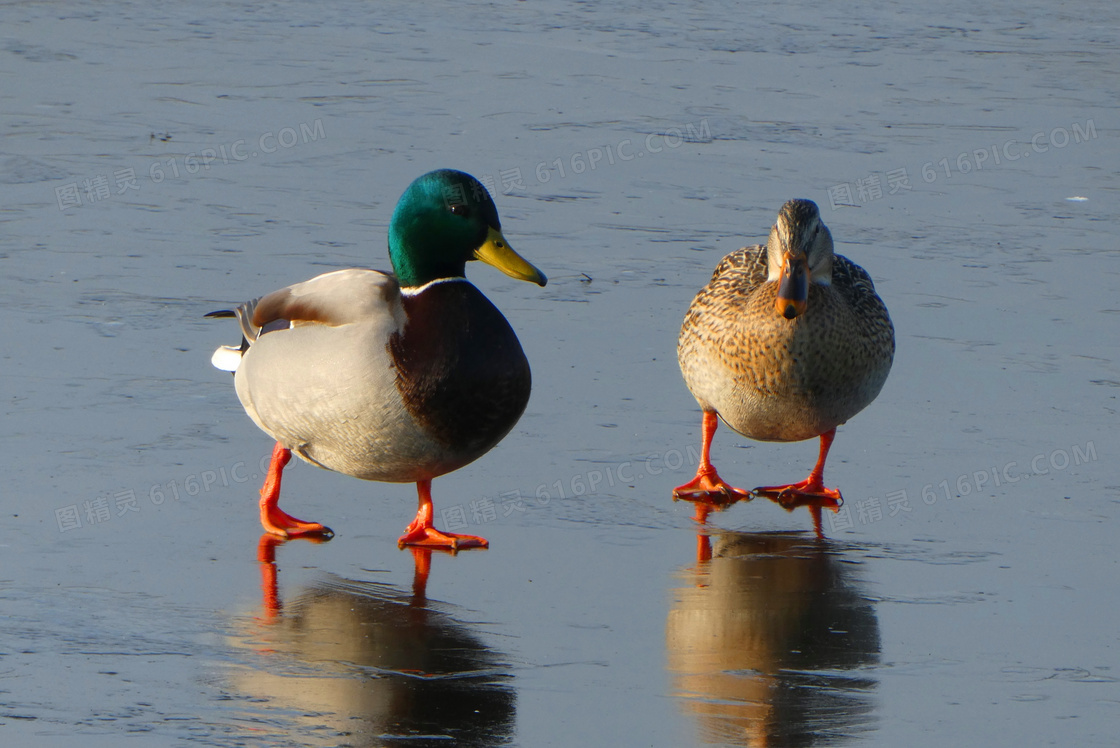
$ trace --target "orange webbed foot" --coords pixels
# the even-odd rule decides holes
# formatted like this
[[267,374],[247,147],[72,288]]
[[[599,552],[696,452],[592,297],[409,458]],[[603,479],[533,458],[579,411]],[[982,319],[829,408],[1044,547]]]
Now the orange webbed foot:
[[434,527],[433,518],[434,512],[430,493],[431,479],[417,481],[418,499],[418,513],[398,541],[398,546],[401,550],[407,546],[448,549],[453,552],[469,548],[488,548],[489,544],[487,540],[477,536],[442,532]]
[[714,467],[701,468],[693,480],[674,489],[673,494],[674,500],[683,500],[709,503],[721,508],[728,506],[742,500],[749,500],[754,497],[750,492],[734,487],[727,483],[719,476]]
[[284,539],[298,537],[317,536],[321,539],[329,539],[334,533],[330,528],[319,523],[300,520],[291,516],[278,507],[283,470],[291,458],[291,451],[278,442],[274,447],[268,474],[260,492],[260,517],[263,528],[270,534]]
[[696,476],[693,480],[674,489],[672,499],[692,501],[710,505],[714,510],[721,510],[739,501],[748,501],[753,498],[751,493],[730,485],[721,478],[710,460],[710,451],[711,443],[718,425],[718,416],[715,411],[705,410],[702,419],[701,454]]
[[808,477],[800,482],[786,485],[757,487],[752,493],[758,496],[769,498],[784,507],[790,510],[807,505],[813,508],[818,514],[821,508],[828,508],[837,512],[844,502],[839,490],[824,487],[823,482],[823,472],[828,453],[835,436],[835,428],[820,434],[820,448],[817,462]]
[[807,479],[797,483],[786,485],[757,487],[752,491],[754,495],[770,499],[790,510],[807,505],[838,510],[843,503],[842,495],[837,489],[827,488],[818,481]]
[[261,523],[265,530],[270,534],[284,539],[311,536],[315,536],[321,539],[330,539],[334,534],[332,529],[320,523],[303,521],[293,517],[273,504],[265,506],[262,501],[261,514]]
[[488,548],[489,542],[482,537],[470,535],[443,532],[430,525],[419,524],[415,521],[406,528],[405,532],[398,540],[398,547],[402,549],[408,546],[430,548],[442,548],[449,549],[454,552],[459,550],[471,548]]

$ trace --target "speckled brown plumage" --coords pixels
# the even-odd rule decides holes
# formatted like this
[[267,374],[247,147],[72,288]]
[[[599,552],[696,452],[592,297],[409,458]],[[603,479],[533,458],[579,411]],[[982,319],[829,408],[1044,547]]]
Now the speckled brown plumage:
[[[853,417],[876,397],[889,374],[894,352],[894,331],[889,315],[867,272],[848,259],[832,253],[831,237],[821,223],[821,248],[809,254],[810,263],[820,268],[809,288],[806,312],[788,320],[775,309],[778,282],[769,279],[767,246],[757,245],[732,252],[721,260],[708,284],[697,294],[684,319],[678,343],[678,358],[686,383],[704,410],[717,412],[730,427],[754,440],[795,441],[816,437]],[[813,232],[809,220],[819,221],[815,204],[793,200],[795,211],[784,207],[769,243],[787,244],[798,231]]]

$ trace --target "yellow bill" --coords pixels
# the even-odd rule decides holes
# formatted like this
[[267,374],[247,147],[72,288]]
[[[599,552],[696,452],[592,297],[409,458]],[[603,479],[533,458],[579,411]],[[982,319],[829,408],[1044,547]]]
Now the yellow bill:
[[513,278],[533,282],[543,287],[547,282],[546,276],[538,269],[515,252],[500,231],[490,226],[486,242],[474,251],[474,257],[498,269]]

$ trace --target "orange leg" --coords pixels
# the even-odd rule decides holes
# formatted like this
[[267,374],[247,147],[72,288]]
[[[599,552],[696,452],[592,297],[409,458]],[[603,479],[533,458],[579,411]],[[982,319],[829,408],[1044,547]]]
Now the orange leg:
[[753,496],[748,492],[731,486],[721,479],[710,460],[710,448],[713,437],[718,425],[718,415],[713,411],[704,411],[702,423],[702,446],[700,460],[696,476],[692,481],[674,489],[672,498],[709,503],[719,506],[726,506],[741,500],[750,500]]
[[815,518],[819,518],[820,507],[827,506],[835,510],[839,508],[843,502],[840,492],[835,489],[828,488],[823,485],[823,471],[826,459],[835,435],[835,428],[820,435],[820,448],[818,460],[810,474],[805,480],[790,485],[770,486],[756,488],[753,493],[771,498],[789,509],[807,504],[816,509]]
[[483,538],[476,536],[442,532],[434,528],[433,523],[434,512],[431,497],[431,480],[422,480],[417,482],[419,505],[416,517],[398,540],[398,547],[402,549],[406,546],[417,546],[445,548],[455,551],[466,548],[488,548],[488,541]]
[[262,525],[267,532],[282,538],[296,537],[306,535],[333,536],[333,530],[319,523],[307,522],[295,518],[282,511],[278,506],[283,469],[291,459],[291,451],[278,442],[273,449],[272,458],[267,476],[260,492],[260,509]]

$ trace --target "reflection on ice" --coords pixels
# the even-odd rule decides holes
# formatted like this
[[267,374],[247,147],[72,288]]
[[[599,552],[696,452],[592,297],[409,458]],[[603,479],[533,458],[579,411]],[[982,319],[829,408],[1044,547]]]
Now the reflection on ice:
[[715,548],[704,551],[709,536],[700,536],[701,561],[683,572],[688,584],[678,589],[667,622],[668,665],[676,694],[684,711],[695,718],[700,744],[754,746],[835,745],[874,727],[872,692],[877,684],[864,668],[877,662],[880,647],[877,617],[846,564],[838,563],[837,550],[828,542],[798,533],[723,533],[715,537]]
[[423,594],[431,550],[417,550],[417,580],[411,594],[389,584],[353,581],[331,576],[309,587],[288,602],[280,599],[275,588],[274,539],[262,539],[263,617],[252,620],[238,645],[254,651],[248,666],[238,668],[231,678],[234,688],[260,707],[250,718],[263,726],[276,723],[282,734],[290,734],[293,721],[301,739],[311,744],[368,746],[407,745],[495,746],[507,743],[514,727],[515,697],[499,655],[488,648],[470,628],[437,605],[430,605]]

